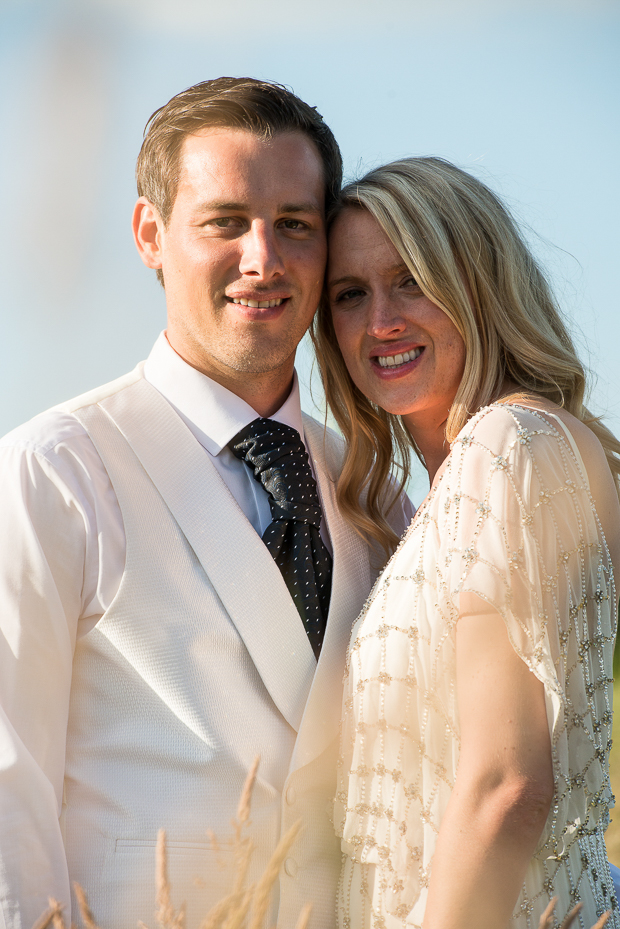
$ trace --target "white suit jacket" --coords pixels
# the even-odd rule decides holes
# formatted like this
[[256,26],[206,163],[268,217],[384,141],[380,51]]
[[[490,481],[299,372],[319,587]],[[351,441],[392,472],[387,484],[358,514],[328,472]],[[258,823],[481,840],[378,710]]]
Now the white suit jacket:
[[[292,928],[305,901],[313,904],[312,928],[325,929],[334,925],[334,901],[340,854],[330,821],[343,663],[351,626],[368,593],[374,576],[367,547],[336,512],[334,478],[339,466],[340,444],[309,417],[303,423],[317,475],[319,493],[334,552],[332,597],[325,639],[318,665],[278,567],[201,448],[177,414],[138,370],[65,406],[84,424],[108,471],[121,508],[127,540],[126,567],[118,594],[98,624],[77,642],[73,666],[65,774],[65,796],[60,823],[68,864],[68,878],[85,886],[97,921],[106,929],[124,929],[140,919],[151,924],[154,905],[154,850],[157,828],[167,828],[173,900],[187,902],[188,928],[197,927],[209,906],[225,894],[232,881],[231,821],[245,775],[256,753],[262,757],[252,808],[252,835],[256,845],[251,878],[261,873],[280,836],[299,818],[304,828],[285,862],[275,901],[279,926]],[[220,847],[215,851],[206,830],[214,830]]]

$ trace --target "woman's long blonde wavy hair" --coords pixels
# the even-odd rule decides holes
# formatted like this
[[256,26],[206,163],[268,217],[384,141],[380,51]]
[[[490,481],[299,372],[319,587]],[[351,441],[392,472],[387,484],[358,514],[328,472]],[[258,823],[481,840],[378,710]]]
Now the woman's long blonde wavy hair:
[[[545,275],[532,255],[509,212],[497,196],[480,181],[445,160],[436,157],[405,158],[371,171],[359,181],[347,184],[327,221],[332,221],[345,209],[365,209],[375,218],[415,278],[423,293],[449,317],[464,339],[466,354],[464,373],[448,415],[445,438],[451,442],[475,411],[498,399],[505,379],[518,384],[518,395],[535,393],[560,405],[587,425],[601,442],[620,496],[620,442],[584,405],[586,377]],[[311,330],[327,402],[346,440],[346,453],[337,485],[337,498],[344,516],[363,537],[378,542],[389,554],[398,540],[385,517],[398,498],[409,475],[408,461],[412,449],[420,454],[399,416],[389,414],[368,400],[352,382],[337,343],[328,302],[324,296]]]

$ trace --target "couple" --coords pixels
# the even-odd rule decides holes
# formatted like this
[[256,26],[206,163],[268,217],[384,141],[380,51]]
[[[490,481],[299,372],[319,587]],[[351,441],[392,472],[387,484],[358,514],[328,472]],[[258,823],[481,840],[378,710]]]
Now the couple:
[[[271,921],[287,929],[310,900],[312,927],[451,927],[534,926],[555,894],[559,919],[583,900],[583,927],[614,906],[603,837],[611,798],[608,775],[612,655],[617,604],[613,569],[620,561],[620,508],[615,486],[620,446],[583,407],[584,376],[544,279],[500,203],[483,185],[440,159],[407,159],[373,172],[340,193],[341,159],[335,139],[316,111],[276,84],[224,78],[191,87],[152,115],[139,158],[134,231],[139,254],[164,284],[169,324],[144,365],[117,381],[43,414],[6,437],[0,445],[3,495],[0,543],[0,912],[6,929],[29,929],[52,897],[69,902],[73,879],[85,886],[98,924],[113,929],[151,921],[155,832],[167,828],[172,895],[187,902],[190,928],[227,889],[230,823],[245,774],[257,752],[262,758],[252,809],[255,873],[260,873],[280,836],[300,817],[304,827],[284,865]],[[293,355],[319,304],[313,335],[328,401],[345,436],[345,445],[300,411]],[[432,490],[414,517],[394,474],[412,446],[428,469]],[[216,854],[204,834],[209,827],[221,841]]]

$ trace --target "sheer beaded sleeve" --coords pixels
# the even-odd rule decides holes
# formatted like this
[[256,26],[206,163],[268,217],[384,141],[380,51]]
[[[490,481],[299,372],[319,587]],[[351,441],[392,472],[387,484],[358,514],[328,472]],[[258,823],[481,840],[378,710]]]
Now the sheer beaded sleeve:
[[554,766],[555,798],[519,904],[528,927],[560,886],[562,898],[591,892],[596,907],[604,907],[606,890],[598,875],[606,865],[602,835],[612,801],[608,773],[608,756],[611,736],[612,660],[616,618],[613,571],[578,450],[552,420],[530,409],[497,404],[478,412],[457,437],[442,473],[373,590],[353,631],[345,674],[339,779],[333,819],[345,853],[338,914],[341,926],[421,927],[436,840],[454,782],[459,754],[459,727],[455,693],[455,635],[461,594],[473,592],[490,603],[505,623],[513,648],[544,685]]
[[551,737],[556,793],[539,854],[561,855],[575,834],[585,834],[598,826],[611,801],[607,762],[611,735],[611,694],[615,610],[609,608],[615,597],[609,557],[580,458],[565,435],[545,417],[531,410],[498,406],[482,412],[459,436],[452,451],[450,473],[443,487],[445,522],[441,525],[446,592],[458,613],[459,594],[473,591],[493,605],[504,618],[513,647],[545,686]]

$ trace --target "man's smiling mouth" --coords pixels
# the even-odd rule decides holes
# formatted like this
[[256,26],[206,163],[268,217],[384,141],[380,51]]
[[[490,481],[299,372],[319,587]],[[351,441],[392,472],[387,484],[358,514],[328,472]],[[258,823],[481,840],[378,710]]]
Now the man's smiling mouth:
[[229,298],[232,303],[253,308],[270,308],[278,306],[282,303],[285,298],[280,298],[271,300],[263,301],[241,298]]
[[377,356],[376,360],[381,367],[396,367],[416,359],[422,353],[422,348],[420,347],[407,352],[390,356]]

